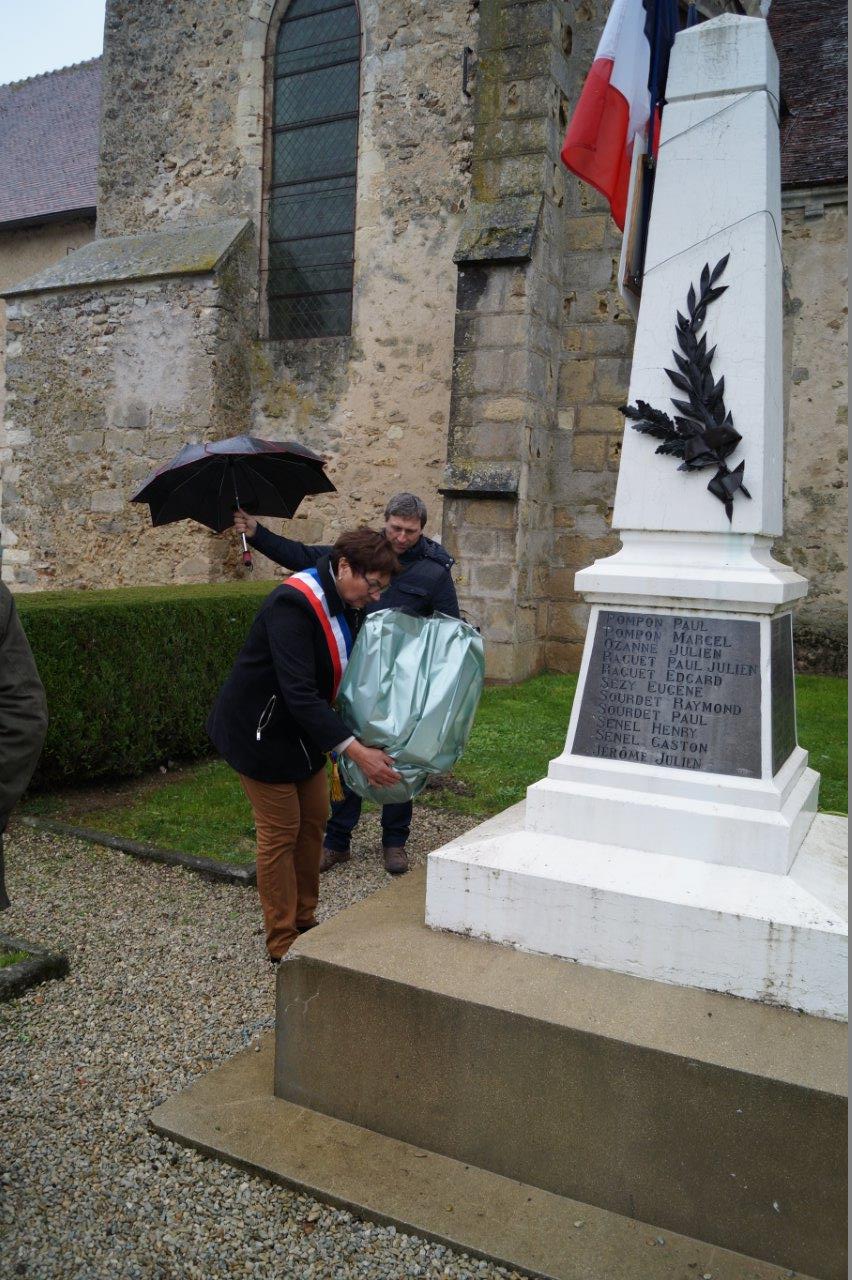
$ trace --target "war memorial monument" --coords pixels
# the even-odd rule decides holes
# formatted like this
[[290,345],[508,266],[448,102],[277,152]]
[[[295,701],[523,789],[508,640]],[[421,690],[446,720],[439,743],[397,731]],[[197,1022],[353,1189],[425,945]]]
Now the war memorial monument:
[[161,1132],[340,1204],[535,1274],[564,1278],[711,1275],[716,1280],[846,1276],[846,822],[817,813],[819,778],[796,739],[791,611],[808,584],[771,555],[783,521],[782,289],[777,62],[765,21],[725,16],[679,34],[672,53],[613,524],[623,548],[579,573],[576,582],[593,608],[564,751],[518,805],[430,855],[428,868],[305,935],[278,974],[276,1031],[261,1051],[242,1054],[153,1113]]

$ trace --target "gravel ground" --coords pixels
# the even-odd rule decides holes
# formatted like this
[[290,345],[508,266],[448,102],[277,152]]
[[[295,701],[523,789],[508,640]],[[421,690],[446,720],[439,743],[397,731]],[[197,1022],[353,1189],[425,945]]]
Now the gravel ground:
[[[0,918],[1,930],[68,952],[72,970],[65,980],[43,985],[0,1007],[0,1276],[48,1280],[203,1280],[245,1277],[345,1280],[350,1277],[408,1277],[493,1280],[517,1275],[386,1227],[380,1227],[187,1150],[148,1131],[146,1118],[155,1106],[236,1052],[273,1024],[274,973],[266,962],[255,891],[207,882],[181,869],[143,863],[112,851],[17,826],[7,838],[7,868],[13,907]],[[326,918],[389,882],[380,864],[378,818],[369,814],[357,830],[352,862],[323,876],[319,918]],[[410,847],[415,861],[473,824],[470,818],[419,808]]]

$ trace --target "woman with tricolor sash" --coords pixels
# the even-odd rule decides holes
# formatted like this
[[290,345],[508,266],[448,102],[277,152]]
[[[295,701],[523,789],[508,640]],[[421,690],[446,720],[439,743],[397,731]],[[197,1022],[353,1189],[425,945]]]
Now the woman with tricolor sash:
[[361,528],[341,535],[329,552],[314,567],[291,576],[265,599],[209,717],[207,729],[217,750],[238,774],[254,813],[257,841],[257,878],[270,961],[278,964],[298,935],[315,925],[322,840],[329,809],[326,754],[347,752],[374,786],[388,786],[399,780],[389,756],[356,740],[332,707],[367,603],[377,599],[401,566],[384,534]]

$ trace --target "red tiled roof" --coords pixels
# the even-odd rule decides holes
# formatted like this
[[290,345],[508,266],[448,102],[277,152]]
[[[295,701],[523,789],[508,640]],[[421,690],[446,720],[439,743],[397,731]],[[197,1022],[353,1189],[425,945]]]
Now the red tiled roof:
[[848,173],[847,146],[847,39],[848,21],[846,0],[773,0],[768,16],[770,31],[780,61],[782,97],[790,115],[782,119],[782,186],[787,187],[845,184]]
[[101,61],[100,57],[70,67],[0,87],[0,225],[35,223],[71,211],[94,210],[97,202],[97,178],[100,120]]

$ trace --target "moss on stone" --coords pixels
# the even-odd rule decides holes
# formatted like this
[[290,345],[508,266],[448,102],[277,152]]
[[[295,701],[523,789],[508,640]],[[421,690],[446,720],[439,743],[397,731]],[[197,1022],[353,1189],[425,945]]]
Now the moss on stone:
[[7,290],[7,297],[100,284],[164,277],[211,273],[250,226],[247,219],[230,219],[221,222],[198,225],[184,230],[99,238],[64,258],[52,266]]

